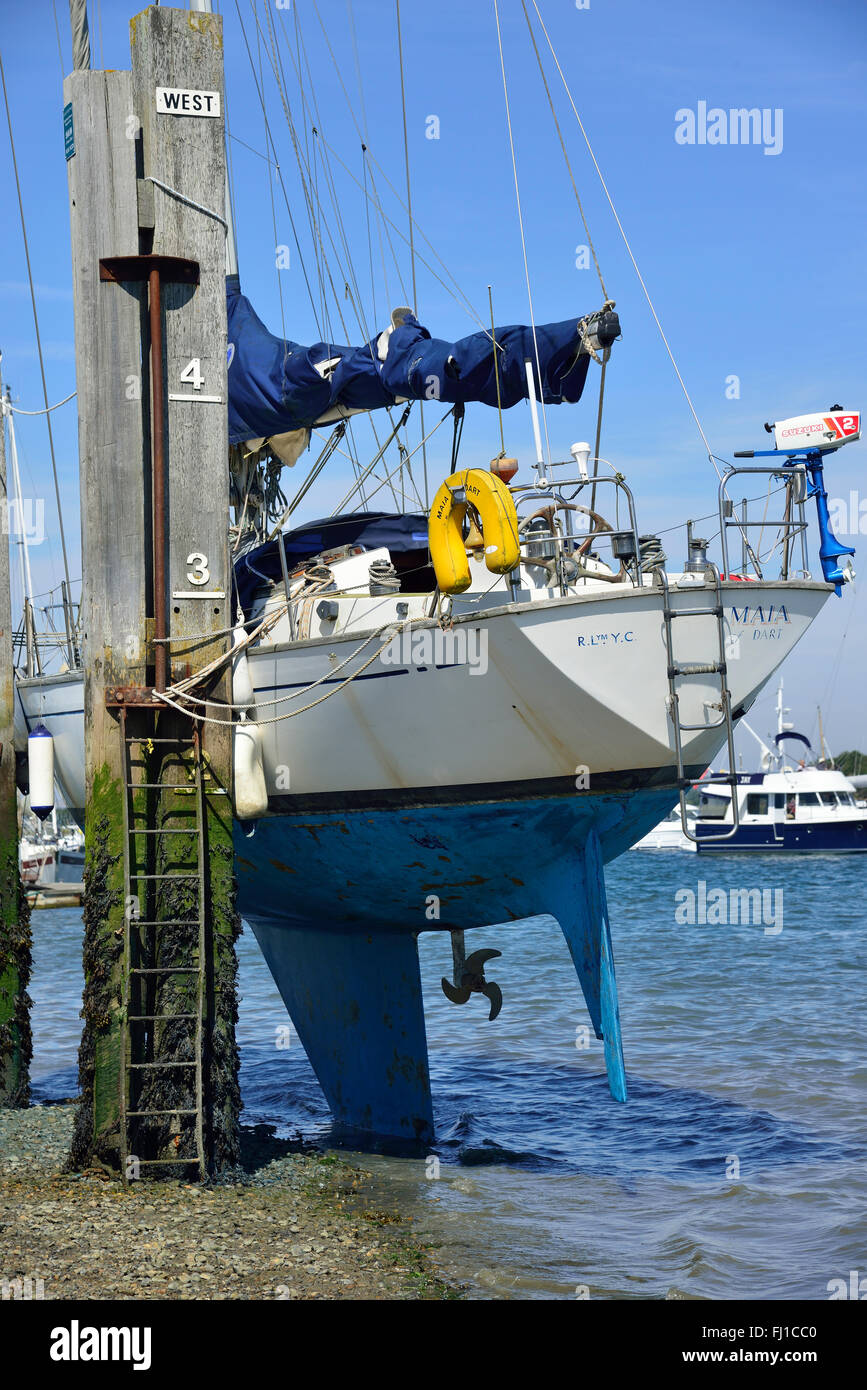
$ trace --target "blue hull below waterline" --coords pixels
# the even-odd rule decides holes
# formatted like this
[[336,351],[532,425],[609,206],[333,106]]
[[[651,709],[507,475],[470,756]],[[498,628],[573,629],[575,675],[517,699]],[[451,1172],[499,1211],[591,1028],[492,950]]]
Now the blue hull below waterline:
[[534,915],[549,914],[558,922],[569,947],[596,1036],[603,1040],[610,1090],[617,1101],[627,1097],[603,864],[628,848],[667,813],[678,795],[672,788],[592,794],[586,792],[494,802],[272,815],[258,822],[250,837],[238,826],[235,841],[240,911],[251,925],[336,1120],[354,1129],[425,1143],[434,1133],[417,939],[419,932],[512,924]]

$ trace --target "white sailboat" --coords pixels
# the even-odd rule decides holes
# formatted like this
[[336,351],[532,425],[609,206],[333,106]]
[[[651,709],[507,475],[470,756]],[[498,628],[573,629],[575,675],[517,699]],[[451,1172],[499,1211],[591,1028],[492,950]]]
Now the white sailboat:
[[[847,551],[830,533],[821,471],[826,453],[861,435],[859,414],[837,408],[808,418],[793,448],[787,420],[776,425],[777,448],[748,471],[781,477],[786,485],[772,569],[746,545],[751,573],[731,574],[729,533],[746,534],[728,499],[727,482],[745,467],[729,467],[720,489],[721,558],[715,566],[698,540],[683,567],[667,565],[657,538],[643,534],[633,497],[621,474],[588,445],[575,444],[568,460],[553,459],[543,446],[536,398],[549,388],[538,348],[510,366],[492,328],[487,346],[499,395],[509,368],[531,405],[537,445],[533,482],[509,482],[504,454],[454,464],[429,513],[346,512],[267,539],[267,511],[250,535],[250,479],[260,465],[295,453],[297,429],[249,436],[236,513],[238,620],[233,651],[236,849],[241,911],[250,921],[337,1120],[361,1129],[423,1140],[431,1134],[432,1114],[417,946],[420,931],[451,932],[452,980],[443,983],[456,1002],[493,989],[478,953],[466,955],[464,931],[548,912],[564,931],[605,1061],[613,1096],[625,1100],[626,1086],[603,865],[647,834],[727,745],[733,764],[733,730],[832,593],[851,577]],[[83,681],[80,672],[17,679],[23,734],[38,717],[53,734],[66,803],[84,816]],[[617,321],[608,300],[600,314],[573,320],[571,371],[608,363]],[[396,365],[417,323],[409,310],[398,310],[375,344],[379,374]],[[805,508],[808,495],[818,497],[821,574],[807,564]],[[192,683],[176,675],[163,697],[165,705],[204,715]],[[248,384],[236,344],[230,340],[230,412]],[[322,383],[337,377],[345,361],[338,355],[312,364]],[[338,403],[330,420],[339,422],[351,408]]]
[[694,808],[689,808],[690,819],[688,825],[691,835],[684,832],[680,808],[676,806],[667,816],[637,841],[631,848],[636,851],[647,850],[678,850],[695,851],[696,847],[694,836]]

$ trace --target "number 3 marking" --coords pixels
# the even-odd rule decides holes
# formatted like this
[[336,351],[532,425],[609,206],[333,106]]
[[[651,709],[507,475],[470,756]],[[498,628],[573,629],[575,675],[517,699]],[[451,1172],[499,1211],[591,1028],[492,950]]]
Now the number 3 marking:
[[210,579],[207,556],[201,552],[192,552],[187,558],[186,564],[194,567],[187,572],[187,582],[196,585],[206,585]]

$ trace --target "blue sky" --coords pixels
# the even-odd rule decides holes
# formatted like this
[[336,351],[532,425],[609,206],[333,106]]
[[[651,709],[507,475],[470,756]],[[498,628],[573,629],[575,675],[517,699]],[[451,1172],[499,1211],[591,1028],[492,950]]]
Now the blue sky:
[[[867,10],[859,0],[735,0],[717,7],[671,0],[592,0],[581,10],[569,0],[538,0],[618,211],[711,445],[725,459],[737,448],[764,447],[763,421],[830,406],[865,406],[864,148],[867,95]],[[489,283],[500,322],[526,321],[528,312],[492,0],[401,0],[413,206],[417,221],[483,320]],[[552,91],[609,293],[616,300],[624,331],[609,368],[602,453],[626,474],[637,496],[641,530],[664,529],[715,510],[717,483],[555,73]],[[51,400],[75,387],[66,179],[61,124],[61,76],[71,63],[66,0],[57,0],[62,63],[52,0],[0,0],[0,38],[16,139]],[[576,249],[585,239],[518,0],[499,0],[536,319],[560,319],[599,307],[600,291],[593,269],[576,269]],[[242,284],[273,331],[281,332],[280,285],[287,334],[301,342],[319,337],[282,195],[275,181],[276,238],[272,218],[263,119],[234,1],[223,1],[230,143]],[[830,603],[783,671],[797,724],[811,734],[819,701],[832,746],[865,746],[863,606],[859,586]],[[349,13],[356,31],[369,150],[402,196],[405,172],[393,0],[322,0],[317,6],[358,118],[361,110]],[[0,341],[3,375],[19,405],[35,410],[42,402],[7,133],[0,120]],[[386,246],[387,289],[380,264],[378,217],[368,227],[363,197],[334,159],[333,174],[367,323],[379,328],[402,295]],[[312,0],[297,0],[300,28],[315,85],[322,136],[359,179],[361,148]],[[766,155],[761,145],[680,144],[675,140],[676,112],[708,107],[782,111],[781,152]],[[37,587],[49,587],[61,574],[44,419],[16,418],[25,490],[45,499],[49,538],[32,552]],[[266,107],[310,279],[316,274],[295,160],[275,83],[264,58]],[[73,403],[53,416],[73,576],[79,575],[76,416]],[[128,20],[136,7],[124,0],[91,0],[93,66],[128,67]],[[459,337],[479,325],[421,264],[417,266],[419,316],[438,337]],[[593,437],[597,379],[593,368],[583,403],[547,411],[552,453],[564,458],[573,440]],[[832,458],[826,470],[831,497],[867,499],[862,479],[867,447],[862,441]],[[496,414],[480,406],[469,412],[461,461],[485,463],[500,448]],[[506,445],[530,472],[533,440],[527,410],[518,406],[506,416]],[[302,518],[330,510],[351,474],[341,459],[312,494]],[[448,471],[448,425],[429,444],[429,473],[436,482]],[[404,233],[407,216],[375,167],[385,210]],[[404,283],[411,279],[407,244],[390,230]],[[241,17],[256,56],[256,29],[249,0],[239,0]],[[753,722],[763,734],[770,725],[771,695],[759,702]],[[294,12],[271,8],[277,30],[294,35]],[[683,558],[684,532],[666,536],[672,560]],[[866,544],[855,515],[848,521],[849,544]],[[275,245],[290,246],[289,268],[275,268]],[[302,97],[290,79],[289,98],[300,118]],[[439,120],[439,139],[425,138],[433,115]],[[739,398],[725,394],[731,376],[739,379]],[[376,297],[375,325],[369,261],[373,254]],[[362,456],[370,433],[357,427]]]

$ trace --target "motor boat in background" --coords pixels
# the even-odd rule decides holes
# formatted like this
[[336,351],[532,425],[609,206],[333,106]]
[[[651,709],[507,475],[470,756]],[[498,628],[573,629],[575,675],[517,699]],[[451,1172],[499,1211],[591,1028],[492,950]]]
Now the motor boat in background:
[[[777,729],[772,748],[757,736],[744,719],[742,723],[762,746],[762,772],[738,774],[734,789],[724,773],[712,773],[704,780],[694,829],[699,853],[766,852],[829,852],[846,853],[867,851],[867,809],[857,803],[854,783],[824,759],[809,766],[804,757],[792,765],[785,744],[798,743],[807,754],[812,752],[809,740],[785,721],[781,681],[776,695]],[[720,839],[720,835],[733,828],[732,795],[737,797],[739,823],[730,838]]]

